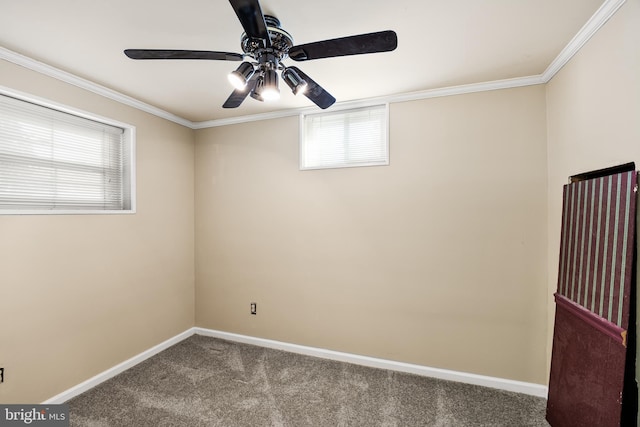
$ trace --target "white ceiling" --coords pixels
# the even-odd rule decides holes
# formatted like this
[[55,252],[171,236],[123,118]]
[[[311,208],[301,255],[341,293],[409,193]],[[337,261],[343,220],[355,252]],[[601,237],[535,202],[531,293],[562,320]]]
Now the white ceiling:
[[[285,64],[298,66],[341,102],[542,74],[604,2],[599,0],[325,0],[318,2],[295,0],[261,0],[264,13],[276,16],[298,44],[351,35],[390,29],[398,34],[398,48],[392,52],[300,62],[286,60]],[[133,61],[121,52],[127,48],[215,50],[241,53],[240,36],[243,30],[230,4],[222,0],[0,0],[0,46],[134,98],[193,122],[207,121],[314,105],[304,97],[295,97],[282,83],[280,100],[274,103],[261,103],[249,98],[237,109],[222,109],[222,105],[232,90],[225,76],[237,67],[237,62],[215,61]]]

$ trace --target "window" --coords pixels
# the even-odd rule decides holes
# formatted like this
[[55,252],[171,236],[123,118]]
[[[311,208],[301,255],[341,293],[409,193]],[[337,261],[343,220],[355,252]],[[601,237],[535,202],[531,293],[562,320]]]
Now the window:
[[6,214],[35,213],[96,213],[135,212],[133,160],[134,154],[133,127],[94,119],[82,114],[71,114],[66,108],[27,101],[17,97],[0,94],[0,213]]
[[389,165],[388,134],[388,105],[382,105],[327,113],[302,115],[301,121],[300,169],[313,169],[381,165]]

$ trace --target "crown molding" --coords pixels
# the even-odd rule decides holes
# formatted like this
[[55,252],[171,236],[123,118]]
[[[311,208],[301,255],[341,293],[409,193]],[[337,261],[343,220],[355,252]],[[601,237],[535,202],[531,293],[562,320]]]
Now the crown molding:
[[[546,69],[542,74],[531,76],[448,87],[338,103],[331,107],[332,110],[361,107],[386,103],[401,102],[512,88],[548,83],[555,75],[606,22],[613,16],[626,0],[605,0],[601,6]],[[121,103],[192,129],[200,129],[295,116],[311,112],[317,112],[317,108],[309,107],[292,109],[242,116],[198,122],[191,121],[98,84],[17,53],[0,46],[0,58],[37,72],[81,88]]]
[[[542,74],[538,75],[463,85],[393,95],[339,103],[333,104],[332,109],[354,108],[385,103],[401,102],[457,95],[542,84],[548,83],[555,75],[614,14],[627,0],[605,0],[601,6],[558,55]],[[193,123],[193,128],[198,129],[293,116],[317,110],[312,108],[304,108],[252,115],[198,122]]]
[[[542,76],[533,76],[462,85],[428,90],[355,100],[335,103],[330,110],[335,111],[391,103],[443,97],[502,89],[506,89],[540,84],[544,83]],[[271,119],[287,117],[308,113],[318,113],[318,109],[314,107],[306,107],[258,114],[206,121],[193,123],[193,129],[201,129]]]
[[601,6],[579,31],[541,75],[543,82],[548,83],[559,71],[582,47],[617,11],[627,0],[606,0]]
[[198,122],[193,122],[193,129],[200,129],[216,127],[237,124],[266,120],[295,116],[312,109],[313,108],[294,108],[296,109],[291,109],[241,116],[237,116],[228,118],[211,120]]
[[0,58],[8,61],[20,66],[97,94],[107,98],[179,124],[189,127],[193,127],[193,122],[141,101],[83,78],[20,54],[0,46]]

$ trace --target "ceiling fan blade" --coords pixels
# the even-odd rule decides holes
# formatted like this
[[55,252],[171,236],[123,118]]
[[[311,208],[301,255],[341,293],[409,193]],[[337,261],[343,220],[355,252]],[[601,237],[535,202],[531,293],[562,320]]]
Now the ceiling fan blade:
[[397,47],[397,34],[393,31],[389,30],[379,32],[363,34],[321,41],[294,46],[289,50],[288,54],[290,58],[296,61],[302,61],[325,58],[391,51]]
[[264,40],[265,44],[265,47],[270,47],[271,43],[263,13],[258,0],[229,0],[246,34],[251,38]]
[[166,59],[187,59],[210,60],[243,61],[243,55],[235,53],[210,51],[186,50],[151,49],[126,49],[124,52],[126,56],[132,59],[141,60]]
[[287,68],[289,68],[297,72],[307,83],[307,88],[304,95],[322,109],[326,109],[335,103],[336,99],[323,88],[307,75],[298,68],[293,66]]
[[240,90],[237,89],[233,91],[223,105],[223,108],[236,108],[240,106],[246,98],[255,88],[259,74],[260,73],[255,73],[247,83],[247,85],[244,89]]

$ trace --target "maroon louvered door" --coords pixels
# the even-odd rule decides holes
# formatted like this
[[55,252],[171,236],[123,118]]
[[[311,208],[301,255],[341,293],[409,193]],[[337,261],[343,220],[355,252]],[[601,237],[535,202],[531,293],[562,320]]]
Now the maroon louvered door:
[[625,366],[628,351],[629,327],[632,290],[634,295],[635,247],[635,231],[637,180],[637,171],[629,171],[569,184],[564,187],[564,193],[558,285],[555,295],[556,310],[547,412],[547,419],[553,427],[588,426],[606,427],[620,425],[624,398]]

